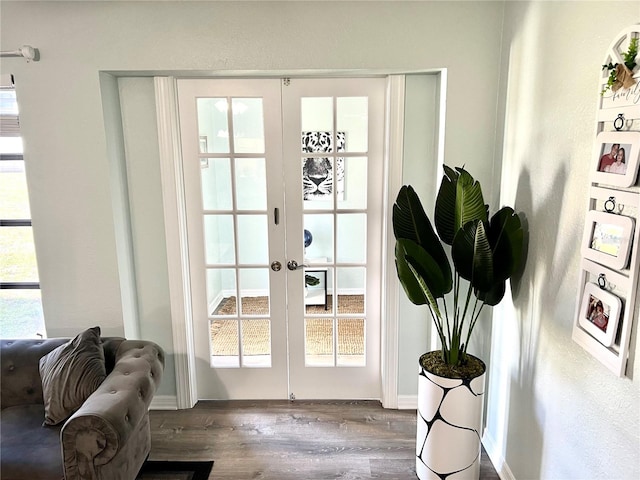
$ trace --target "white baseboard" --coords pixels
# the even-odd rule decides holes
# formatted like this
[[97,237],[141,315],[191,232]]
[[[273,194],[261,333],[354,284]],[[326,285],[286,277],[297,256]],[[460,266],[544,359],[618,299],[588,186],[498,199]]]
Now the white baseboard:
[[398,409],[402,410],[405,409],[412,410],[416,410],[417,408],[418,399],[417,395],[398,395]]
[[494,439],[486,428],[482,439],[482,443],[497,473],[501,480],[517,480],[507,464]]
[[156,395],[152,400],[149,410],[177,410],[177,397],[174,395]]

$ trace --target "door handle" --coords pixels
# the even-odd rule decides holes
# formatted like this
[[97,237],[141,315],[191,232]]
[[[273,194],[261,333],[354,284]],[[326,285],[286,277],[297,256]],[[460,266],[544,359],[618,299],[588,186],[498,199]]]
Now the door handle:
[[275,261],[271,263],[271,269],[276,272],[281,270],[282,266],[280,262],[279,261]]
[[306,267],[309,267],[309,265],[301,264],[297,264],[299,263],[295,260],[289,260],[287,264],[287,268],[292,271]]

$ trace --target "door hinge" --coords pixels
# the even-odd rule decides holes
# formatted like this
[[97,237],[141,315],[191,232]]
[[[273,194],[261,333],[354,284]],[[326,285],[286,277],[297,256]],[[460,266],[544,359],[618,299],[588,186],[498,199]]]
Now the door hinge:
[[283,79],[283,85],[285,86],[289,86],[290,84],[290,78],[286,77],[284,78]]

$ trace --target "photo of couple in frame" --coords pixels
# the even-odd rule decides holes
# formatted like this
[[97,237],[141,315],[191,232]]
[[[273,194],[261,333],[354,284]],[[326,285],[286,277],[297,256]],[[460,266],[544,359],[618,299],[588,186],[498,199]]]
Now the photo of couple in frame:
[[601,132],[597,138],[594,155],[594,166],[592,170],[592,181],[621,187],[629,187],[635,184],[637,177],[640,160],[640,132]]
[[620,298],[592,283],[587,283],[584,289],[579,320],[580,326],[592,336],[606,347],[610,347],[614,344],[617,333],[622,304]]

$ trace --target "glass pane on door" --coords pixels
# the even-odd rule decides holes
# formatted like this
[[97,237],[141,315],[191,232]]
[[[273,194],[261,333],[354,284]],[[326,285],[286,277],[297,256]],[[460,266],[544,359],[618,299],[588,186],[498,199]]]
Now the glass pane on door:
[[311,265],[305,269],[305,284],[304,297],[305,313],[313,315],[326,314],[331,314],[334,308],[333,293],[333,268],[319,264],[316,266]]
[[207,265],[214,265],[219,264],[227,265],[235,263],[235,253],[234,238],[233,215],[204,215],[205,254]]
[[358,213],[356,214],[337,214],[336,223],[337,223],[336,242],[336,258],[338,262],[363,263],[366,261],[366,213]]
[[267,211],[267,203],[266,166],[264,158],[236,158],[235,168],[236,200],[238,210],[256,210]]
[[366,270],[365,267],[341,267],[336,269],[337,285],[337,291],[341,292],[337,297],[337,310],[339,314],[365,314],[365,303]]
[[230,158],[210,158],[206,157],[200,159],[202,196],[203,209],[213,211],[228,211],[232,210],[231,174]]
[[334,366],[334,322],[332,318],[307,318],[305,321],[305,365],[309,367],[329,367]]
[[211,347],[211,366],[216,367],[240,367],[239,356],[239,351],[238,320],[234,319],[210,319]]
[[206,272],[206,280],[208,312],[209,316],[221,316],[236,315],[237,311],[237,305],[236,276],[235,269],[229,268],[209,268]]
[[225,98],[197,98],[197,104],[198,126],[199,139],[198,149],[199,153],[203,154],[210,153],[229,153],[229,138],[228,117],[227,113],[228,109],[228,100]]
[[266,215],[237,215],[238,243],[238,255],[240,264],[268,264],[268,220]]
[[266,268],[245,268],[239,270],[241,305],[242,316],[269,316],[269,270]]
[[[303,132],[324,132],[330,135],[333,130],[333,97],[305,97],[301,99],[300,107],[301,109],[301,128]],[[320,151],[322,150],[307,150],[303,149],[303,151]],[[330,148],[322,151],[331,151]]]
[[305,264],[316,263],[325,263],[333,261],[333,257],[334,237],[333,233],[334,229],[334,214],[305,214],[303,218],[304,224],[304,229],[308,234],[308,242],[305,242],[304,252]]
[[339,210],[352,209],[365,210],[367,203],[367,191],[366,184],[368,176],[368,159],[365,157],[346,157],[341,163],[339,157],[337,160],[338,178],[340,178],[338,185],[337,206]]
[[348,137],[349,141],[345,143],[342,151],[351,152],[366,152],[368,149],[368,97],[338,97],[336,107],[337,131],[342,133]]
[[357,319],[351,318],[337,318],[337,334],[338,338],[337,342],[338,348],[336,364],[339,366],[365,366],[365,321],[362,317]]
[[234,151],[237,153],[264,153],[265,149],[264,128],[263,120],[264,116],[262,98],[232,98]]
[[270,346],[271,342],[270,323],[269,319],[244,319],[241,324],[242,338],[242,357],[244,366],[257,367],[271,367],[271,351]]

